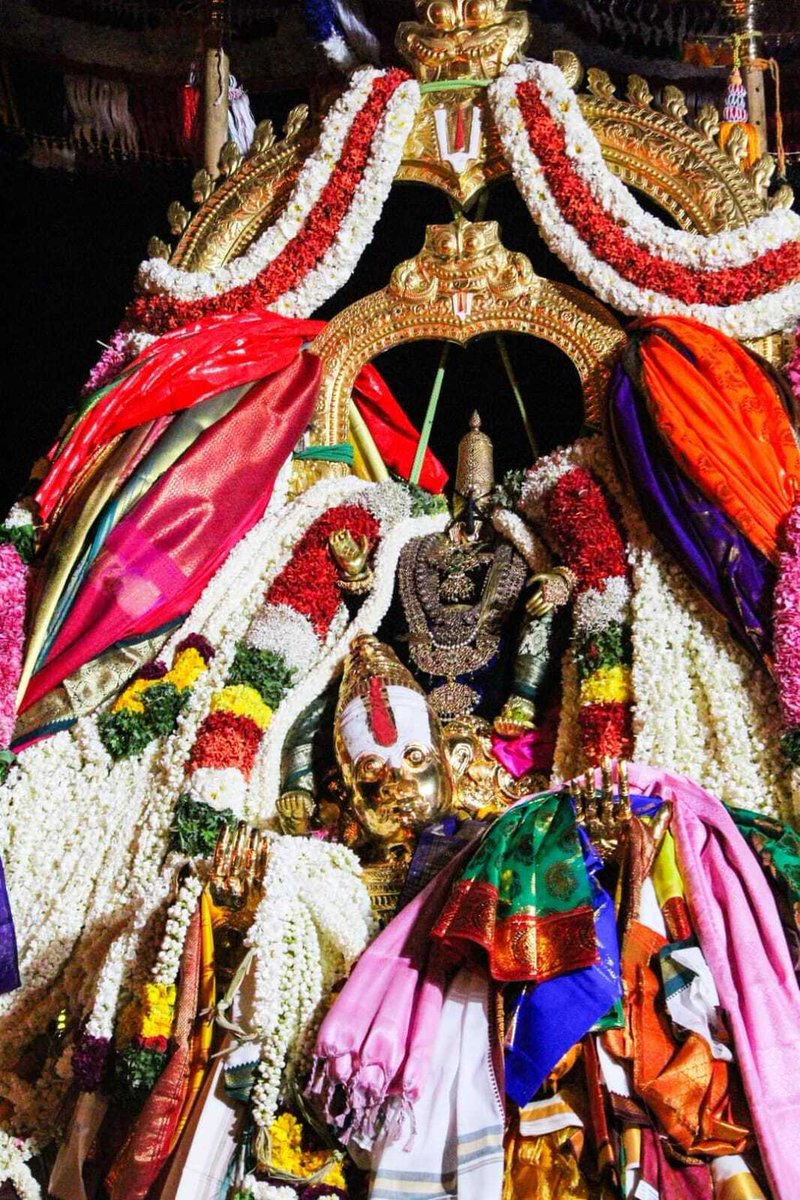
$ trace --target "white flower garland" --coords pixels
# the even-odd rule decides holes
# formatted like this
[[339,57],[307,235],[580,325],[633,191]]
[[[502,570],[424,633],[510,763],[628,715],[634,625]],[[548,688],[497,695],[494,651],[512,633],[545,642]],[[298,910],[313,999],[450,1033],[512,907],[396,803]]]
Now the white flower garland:
[[42,1196],[41,1191],[25,1161],[31,1150],[30,1146],[24,1141],[10,1137],[7,1133],[0,1131],[0,1182],[12,1182],[20,1200],[41,1200]]
[[[800,315],[800,282],[794,281],[763,297],[727,306],[688,304],[624,280],[611,266],[597,259],[560,211],[531,146],[516,94],[517,84],[528,79],[549,90],[549,105],[572,113],[571,160],[580,159],[604,208],[614,216],[629,204],[621,199],[621,185],[597,159],[596,140],[577,109],[577,103],[559,69],[532,61],[512,66],[487,89],[492,111],[512,174],[533,218],[551,251],[601,300],[630,315],[683,315],[692,317],[737,338],[757,337],[795,325]],[[705,254],[718,255],[721,262],[727,257],[745,253],[752,244],[748,237],[742,250],[735,235],[716,235],[709,249],[702,249],[707,240],[701,235],[684,234],[685,241],[675,242],[668,229],[657,224],[664,232],[658,245],[668,253],[695,254],[700,264]],[[755,242],[764,251],[767,237],[778,246],[797,234],[782,213],[759,218]],[[657,235],[654,225],[637,219],[634,227],[642,245]],[[577,136],[577,120],[582,121],[586,131]]]
[[228,265],[201,272],[191,272],[171,265],[162,259],[154,258],[141,263],[137,281],[142,291],[163,293],[184,301],[192,301],[228,291],[251,281],[270,263],[301,230],[312,208],[319,198],[341,156],[344,145],[356,118],[370,97],[375,79],[383,72],[366,67],[354,74],[347,89],[330,108],[324,120],[316,148],[304,162],[285,208],[275,223],[249,246],[245,253]]
[[174,984],[177,978],[188,931],[203,885],[197,876],[190,873],[185,877],[180,886],[175,900],[168,910],[163,939],[152,972],[152,983],[166,987]]
[[[336,167],[351,128],[370,97],[375,80],[386,72],[367,67],[356,72],[347,91],[335,102],[325,118],[318,145],[302,167],[286,207],[276,221],[246,252],[228,265],[203,272],[189,272],[156,258],[147,261],[139,268],[138,283],[144,292],[165,294],[182,301],[194,301],[226,292],[254,280],[294,238],[300,235],[310,213]],[[286,316],[306,317],[316,310],[350,278],[372,235],[391,188],[422,97],[417,82],[409,80],[399,85],[390,97],[375,132],[366,166],[353,194],[349,207],[326,253],[293,289],[275,300],[273,310]]]
[[777,249],[800,238],[800,215],[791,210],[780,210],[759,216],[745,226],[710,235],[704,235],[672,228],[642,208],[620,179],[611,172],[605,162],[600,145],[582,113],[579,102],[561,70],[553,64],[532,61],[521,68],[513,68],[518,82],[524,79],[533,80],[537,85],[542,101],[556,124],[562,127],[566,144],[567,155],[579,177],[588,185],[594,198],[636,244],[661,258],[697,270],[744,266],[768,250]]
[[[781,729],[774,686],[764,673],[754,668],[746,653],[734,642],[724,622],[711,611],[681,572],[655,544],[634,501],[622,490],[603,438],[582,439],[550,457],[549,468],[553,480],[576,465],[596,473],[616,502],[626,529],[633,588],[633,631],[634,753],[635,759],[691,776],[725,802],[791,820],[800,799],[797,773],[788,769],[779,747]],[[578,684],[574,666],[568,651],[562,667],[562,706],[553,771],[554,783],[570,778],[583,769],[577,723]],[[596,613],[590,597],[579,615],[582,621],[606,620],[607,612]],[[609,599],[624,606],[627,584]],[[528,492],[528,502],[535,504],[538,496]]]
[[274,716],[263,738],[248,786],[246,818],[251,824],[263,827],[273,819],[280,790],[280,759],[283,745],[291,727],[301,714],[328,685],[346,656],[352,639],[361,633],[374,633],[388,610],[393,596],[397,565],[402,548],[409,540],[442,530],[446,524],[447,514],[406,519],[382,536],[375,558],[373,588],[351,623],[333,639],[315,666],[288,694]]
[[325,998],[336,980],[346,975],[375,932],[368,892],[360,878],[361,868],[355,855],[344,847],[312,839],[272,836],[263,896],[247,938],[247,945],[255,950],[253,1032],[259,1046],[259,1065],[252,1098],[254,1119],[261,1130],[268,1130],[277,1112],[284,1069],[293,1061],[298,1068],[308,1056]]

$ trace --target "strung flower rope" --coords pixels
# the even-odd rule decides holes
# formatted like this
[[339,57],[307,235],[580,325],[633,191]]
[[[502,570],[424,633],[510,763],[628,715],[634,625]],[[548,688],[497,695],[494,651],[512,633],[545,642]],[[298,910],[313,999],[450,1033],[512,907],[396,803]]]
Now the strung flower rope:
[[0,1130],[0,1183],[11,1183],[19,1200],[41,1200],[41,1191],[26,1163],[26,1158],[31,1156],[33,1148],[23,1140],[14,1138]]
[[206,638],[191,634],[178,644],[171,669],[158,659],[141,669],[116,700],[110,711],[99,718],[98,731],[103,744],[114,760],[140,754],[153,739],[173,732],[181,711],[189,699],[193,686],[206,671],[215,651]]
[[629,757],[632,746],[632,695],[631,676],[632,654],[630,600],[625,544],[610,511],[608,501],[600,484],[585,468],[573,466],[567,457],[550,459],[529,472],[522,492],[521,507],[533,520],[539,520],[547,536],[576,578],[572,651],[580,686],[578,718],[586,759],[590,765],[598,765],[605,756]]
[[790,514],[786,525],[784,538],[786,549],[781,553],[779,563],[779,576],[775,592],[773,641],[776,673],[782,716],[786,731],[781,744],[786,756],[793,765],[800,766],[800,507],[796,504]]
[[253,1114],[258,1132],[256,1148],[259,1161],[266,1167],[271,1159],[269,1131],[276,1117],[286,1065],[301,1070],[319,1024],[325,999],[336,981],[347,975],[373,934],[373,921],[368,894],[361,880],[361,868],[355,855],[345,847],[312,839],[274,837],[264,883],[264,894],[246,941],[255,951],[254,1031],[259,1047],[259,1064],[252,1094]]
[[604,163],[600,149],[562,72],[555,66],[530,61],[512,67],[489,88],[489,99],[504,149],[516,181],[548,245],[600,299],[627,313],[639,315],[689,315],[735,336],[759,336],[794,323],[800,313],[800,216],[780,211],[760,217],[745,228],[708,237],[672,230],[644,211]]
[[143,984],[140,995],[125,1008],[118,1018],[116,1033],[117,1044],[125,1044],[115,1063],[115,1080],[119,1091],[127,1098],[141,1100],[151,1091],[165,1064],[173,1025],[177,989],[176,983],[187,934],[203,885],[195,875],[190,873],[182,881],[175,900],[168,910],[163,939],[149,979]]

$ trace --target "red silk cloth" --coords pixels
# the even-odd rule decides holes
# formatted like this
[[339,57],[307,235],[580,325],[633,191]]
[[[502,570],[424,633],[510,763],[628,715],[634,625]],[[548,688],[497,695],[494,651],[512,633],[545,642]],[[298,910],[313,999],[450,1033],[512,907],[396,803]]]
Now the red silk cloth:
[[649,405],[659,433],[680,467],[764,554],[776,562],[782,528],[797,495],[800,478],[800,452],[777,390],[767,375],[738,343],[717,331],[685,317],[644,319],[638,326],[652,335],[641,339],[642,374]]
[[54,643],[46,664],[33,678],[21,706],[22,712],[82,665],[123,639],[144,636],[189,612],[207,584],[232,549],[263,515],[279,470],[307,426],[314,409],[321,370],[320,360],[307,352],[269,378],[254,386],[232,411],[206,431],[115,528],[96,559]]
[[[208,316],[160,338],[138,356],[114,384],[99,393],[93,404],[78,418],[55,452],[54,462],[36,494],[42,521],[46,523],[99,449],[121,433],[159,417],[174,414],[232,388],[266,378],[294,362],[303,347],[325,328],[325,322],[285,318],[259,307],[242,313]],[[353,398],[388,468],[408,478],[419,436],[374,367],[366,365],[356,379]],[[439,493],[447,482],[447,474],[431,452],[427,452],[420,482],[427,489]]]

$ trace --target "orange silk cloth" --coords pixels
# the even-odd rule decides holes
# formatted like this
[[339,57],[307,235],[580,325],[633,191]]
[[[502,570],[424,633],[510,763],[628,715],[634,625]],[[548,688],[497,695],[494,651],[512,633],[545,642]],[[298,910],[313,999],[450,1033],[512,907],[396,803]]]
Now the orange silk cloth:
[[708,1044],[698,1035],[691,1032],[679,1041],[675,1039],[669,1019],[661,1003],[661,981],[652,964],[658,952],[667,942],[657,933],[636,921],[628,929],[622,956],[623,975],[625,982],[626,1030],[609,1031],[603,1035],[609,1049],[620,1057],[632,1059],[634,1093],[645,1103],[671,1141],[685,1153],[718,1156],[741,1153],[750,1140],[749,1130],[738,1122],[733,1112],[729,1064],[713,1058]]
[[[725,335],[686,317],[657,317],[638,322],[638,329],[650,335],[640,338],[642,377],[649,407],[659,433],[680,467],[765,555],[776,562],[782,526],[794,502],[800,483],[800,453],[789,421],[775,387],[743,348]],[[677,339],[695,360],[691,362],[661,331]]]

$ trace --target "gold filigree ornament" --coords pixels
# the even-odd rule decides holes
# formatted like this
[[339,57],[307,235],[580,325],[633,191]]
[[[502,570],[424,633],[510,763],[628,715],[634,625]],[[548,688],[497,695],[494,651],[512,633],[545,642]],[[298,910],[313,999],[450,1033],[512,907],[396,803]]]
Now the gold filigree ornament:
[[409,63],[420,82],[467,79],[494,79],[520,55],[530,37],[530,20],[525,12],[509,11],[509,0],[417,0],[416,8],[419,21],[401,23],[396,36],[396,46]]

